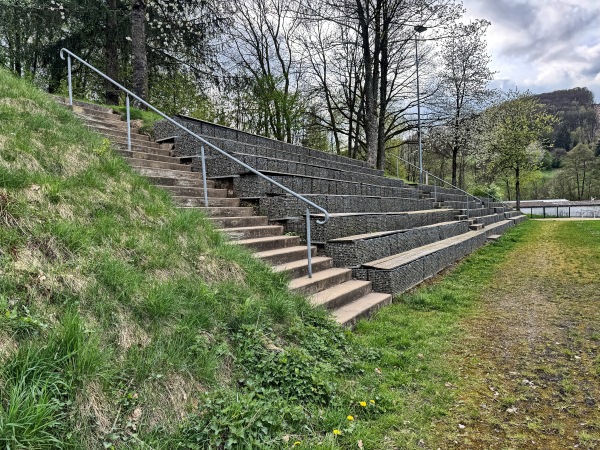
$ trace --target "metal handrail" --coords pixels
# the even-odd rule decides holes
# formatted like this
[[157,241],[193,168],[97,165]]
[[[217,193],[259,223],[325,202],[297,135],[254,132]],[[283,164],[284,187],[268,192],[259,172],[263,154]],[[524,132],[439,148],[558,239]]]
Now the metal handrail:
[[[326,223],[330,217],[328,211],[307,199],[301,195],[269,177],[211,143],[171,118],[93,66],[66,48],[61,48],[60,53],[61,59],[65,59],[64,53],[67,53],[69,104],[73,106],[72,73],[72,67],[71,56],[127,94],[126,101],[127,130],[128,138],[128,150],[131,151],[130,111],[130,96],[149,108],[169,122],[200,141],[203,145],[201,145],[202,171],[205,207],[208,207],[206,169],[204,151],[204,144],[255,174],[300,200],[309,206],[314,208],[323,213],[325,217],[323,220],[316,220],[316,223],[321,225]],[[306,212],[308,277],[312,278],[312,260],[310,226],[310,211],[307,206]]]
[[[423,169],[423,173],[426,173],[428,177],[430,176],[436,180],[438,180],[454,189],[459,191],[463,193],[467,196],[470,197],[483,204],[483,200],[479,197],[475,196],[443,179]],[[420,168],[406,160],[397,155],[394,155],[397,159],[414,168],[420,171]],[[494,201],[494,202],[503,204],[506,207],[512,209],[512,206],[500,200],[499,200],[492,196],[488,197]],[[469,211],[468,200],[467,202],[467,211]],[[436,196],[436,194],[433,195]],[[434,199],[437,200],[437,198]]]

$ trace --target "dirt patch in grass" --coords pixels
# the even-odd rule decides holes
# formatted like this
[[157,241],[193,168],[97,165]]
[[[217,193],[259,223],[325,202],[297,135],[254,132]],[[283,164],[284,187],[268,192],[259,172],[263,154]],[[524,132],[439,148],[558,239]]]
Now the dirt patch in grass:
[[600,365],[598,354],[600,347],[600,312],[598,308],[600,285],[596,278],[599,268],[598,224],[589,225],[548,222],[540,225],[532,240],[516,248],[512,256],[501,266],[492,283],[482,296],[481,310],[463,324],[464,332],[455,346],[454,357],[461,377],[456,403],[450,416],[438,425],[439,439],[433,448],[488,449],[533,449],[600,448]]

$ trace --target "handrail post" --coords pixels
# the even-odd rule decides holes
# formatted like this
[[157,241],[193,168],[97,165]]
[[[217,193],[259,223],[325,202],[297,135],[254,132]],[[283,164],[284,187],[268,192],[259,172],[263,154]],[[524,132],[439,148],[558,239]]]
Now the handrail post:
[[437,204],[437,181],[434,177],[434,200]]
[[310,213],[309,208],[306,208],[306,232],[307,250],[308,272],[308,278],[312,278],[312,253],[311,246],[312,248],[311,239]]
[[129,95],[127,95],[126,98],[126,110],[127,130],[127,137],[128,151],[132,152],[131,151],[132,149],[131,146],[131,127],[130,120],[130,102]]
[[470,218],[470,209],[469,202],[469,198],[467,195],[466,199],[467,211],[467,220],[471,219]]
[[204,145],[201,145],[201,155],[202,175],[203,183],[204,201],[205,207],[209,206],[207,187],[207,175],[206,171],[205,154]]
[[70,55],[69,54],[67,58],[68,70],[68,85],[69,101],[69,105],[73,107],[73,100],[72,79],[72,64]]

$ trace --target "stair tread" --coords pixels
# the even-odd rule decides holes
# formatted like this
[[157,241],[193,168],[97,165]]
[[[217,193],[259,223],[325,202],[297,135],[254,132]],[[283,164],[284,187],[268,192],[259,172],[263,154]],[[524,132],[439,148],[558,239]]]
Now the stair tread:
[[[301,267],[307,266],[308,262],[307,258],[303,259],[297,260],[282,264],[277,265],[272,267],[274,272],[282,272],[287,270],[291,270],[296,268]],[[330,260],[332,259],[328,257],[321,257],[317,256],[311,258],[312,265]],[[306,250],[306,247],[303,249]]]
[[252,230],[270,230],[283,229],[283,227],[279,225],[260,225],[256,226],[238,227],[225,228],[219,229],[219,231],[224,232],[242,232]]
[[282,241],[299,239],[295,236],[290,236],[280,235],[278,236],[273,236],[257,238],[245,239],[241,240],[233,241],[234,243],[243,245],[244,244],[250,244],[280,240]]
[[332,268],[328,269],[314,273],[311,279],[307,277],[309,276],[305,276],[291,280],[288,287],[292,290],[301,288],[335,276],[347,273],[351,273],[351,269],[341,268]]
[[374,307],[383,303],[390,303],[392,298],[391,294],[387,294],[375,292],[372,292],[358,299],[332,311],[332,314],[339,323],[344,324],[348,323],[358,316]]
[[[295,252],[304,250],[303,251],[307,252],[307,246],[306,245],[302,246],[294,246],[277,249],[258,252],[254,253],[255,256],[259,258],[266,258],[274,256],[278,256],[283,254]],[[314,245],[312,248],[315,249]]]
[[324,304],[335,298],[345,295],[355,290],[363,288],[371,284],[371,281],[357,280],[352,280],[348,281],[314,294],[309,297],[310,302],[315,306],[319,306]]

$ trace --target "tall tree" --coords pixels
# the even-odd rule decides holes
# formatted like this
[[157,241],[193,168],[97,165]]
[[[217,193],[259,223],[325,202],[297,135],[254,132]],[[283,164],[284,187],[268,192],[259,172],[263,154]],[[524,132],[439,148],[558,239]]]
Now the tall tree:
[[133,76],[133,92],[144,100],[148,101],[148,72],[146,42],[146,0],[132,0],[131,21],[132,56]]
[[516,93],[512,93],[513,98],[487,111],[486,115],[490,125],[487,137],[487,149],[490,160],[489,169],[496,172],[509,171],[514,175],[515,189],[515,195],[518,209],[520,208],[521,192],[520,187],[521,177],[525,173],[538,169],[542,159],[544,150],[541,144],[542,139],[550,134],[555,118],[546,112],[544,107],[533,96]]
[[490,106],[494,92],[488,88],[488,84],[493,78],[494,73],[489,68],[490,58],[486,52],[485,32],[490,23],[484,20],[478,20],[467,24],[458,23],[452,26],[448,37],[442,47],[440,57],[441,63],[440,116],[445,118],[447,143],[452,160],[452,185],[458,185],[458,179],[457,174],[459,153],[467,149],[477,129],[474,122],[477,117],[485,108]]

